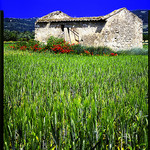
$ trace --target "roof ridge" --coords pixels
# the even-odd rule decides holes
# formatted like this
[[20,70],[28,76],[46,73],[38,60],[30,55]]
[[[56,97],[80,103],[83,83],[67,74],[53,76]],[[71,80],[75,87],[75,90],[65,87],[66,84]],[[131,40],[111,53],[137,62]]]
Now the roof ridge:
[[104,16],[103,15],[104,19],[107,19],[114,15],[115,15],[121,11],[128,8],[124,7],[121,7],[123,8],[117,9],[108,14]]
[[70,16],[61,11],[57,10],[58,11],[54,11],[38,19],[51,19],[53,16],[63,14],[65,16],[67,17],[65,18],[70,18]]
[[[49,13],[49,14],[42,17],[37,20],[37,22],[48,22],[53,21],[57,22],[62,21],[89,21],[94,20],[94,21],[98,20],[96,21],[101,20],[105,20],[114,15],[125,9],[128,9],[124,7],[116,10],[115,10],[108,14],[103,16],[91,17],[72,17],[66,14],[61,11],[56,11]],[[57,14],[57,15],[60,14],[61,12],[64,16],[65,14],[64,18],[51,18],[54,16]]]

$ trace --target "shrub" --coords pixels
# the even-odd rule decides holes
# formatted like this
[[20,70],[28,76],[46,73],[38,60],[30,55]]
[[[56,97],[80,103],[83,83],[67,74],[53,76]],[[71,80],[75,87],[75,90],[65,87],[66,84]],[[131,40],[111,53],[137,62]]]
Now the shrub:
[[91,47],[86,46],[82,46],[79,44],[75,45],[73,45],[72,48],[75,52],[77,54],[81,54],[82,53],[87,55],[91,54],[92,55],[98,55],[109,54],[115,51],[113,51],[113,50],[107,47],[103,47],[99,46],[100,47],[95,47],[91,46]]
[[15,49],[19,49],[23,46],[26,46],[27,45],[27,41],[18,41],[15,46]]
[[72,51],[73,49],[75,54],[79,54],[84,53],[84,47],[79,44],[72,44],[71,48],[72,46]]
[[16,31],[4,30],[4,41],[17,41],[17,37],[19,33],[20,32]]
[[39,42],[32,39],[27,42],[28,41],[19,41],[16,43],[17,44],[12,47],[11,45],[11,48],[16,49],[24,50],[35,51],[36,53],[36,51],[40,52],[44,49],[40,46],[42,46]]
[[147,39],[148,41],[148,34],[143,34],[143,37],[144,43]]
[[67,54],[74,51],[71,49],[70,49],[69,45],[68,48],[65,44],[64,46],[58,45],[54,45],[53,48],[51,48],[52,51],[56,53],[67,53]]
[[19,41],[17,40],[22,41],[29,41],[30,39],[34,39],[34,32],[25,31],[25,32],[12,31],[8,30],[4,30],[4,41]]
[[143,47],[143,49],[148,50],[148,44],[144,44]]
[[54,53],[52,52],[57,53],[67,53],[67,54],[71,52],[73,52],[73,50],[72,45],[71,45],[62,38],[57,38],[52,36],[48,39],[47,44],[46,46],[43,46],[43,49],[47,49],[51,52]]
[[36,44],[39,48],[40,45],[40,42],[32,39],[27,42],[27,47],[30,49],[28,50],[32,49]]
[[51,50],[51,47],[52,49],[54,45],[59,45],[57,44],[64,45],[65,41],[65,40],[61,38],[57,38],[52,36],[48,39],[47,44],[45,47],[47,49]]
[[148,54],[148,50],[138,48],[134,48],[134,49],[123,51],[125,50],[121,50],[117,51],[117,54],[122,55],[147,55]]
[[27,42],[28,41],[18,41],[15,47],[14,46],[10,48],[24,50],[27,50],[35,52],[42,52],[42,51],[46,52],[47,50],[52,53],[71,53],[85,55],[106,55],[106,54],[108,55],[113,52],[110,48],[106,47],[96,47],[90,46],[92,47],[83,46],[80,44],[70,44],[63,39],[56,38],[52,36],[48,39],[46,46],[38,41],[32,39]]

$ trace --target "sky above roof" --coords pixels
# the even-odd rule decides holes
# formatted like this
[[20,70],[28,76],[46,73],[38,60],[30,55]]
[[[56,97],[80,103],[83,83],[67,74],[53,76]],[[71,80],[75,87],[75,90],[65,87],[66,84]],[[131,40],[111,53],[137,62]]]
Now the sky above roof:
[[26,18],[41,17],[55,11],[59,10],[67,14],[72,17],[86,17],[101,16],[106,15],[117,9],[124,7],[125,7],[129,10],[150,10],[150,4],[149,0],[138,0],[140,1],[132,0],[77,0],[73,1],[69,0],[22,0],[24,1],[16,0],[0,0],[0,10],[4,10],[4,18]]

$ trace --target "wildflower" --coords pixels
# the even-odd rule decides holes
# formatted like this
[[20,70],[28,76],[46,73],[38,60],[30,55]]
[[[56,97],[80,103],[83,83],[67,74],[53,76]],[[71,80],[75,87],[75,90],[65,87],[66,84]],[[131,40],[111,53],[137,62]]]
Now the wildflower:
[[113,56],[117,56],[117,53],[112,53],[109,55]]
[[90,52],[86,50],[84,51],[86,54],[90,54]]

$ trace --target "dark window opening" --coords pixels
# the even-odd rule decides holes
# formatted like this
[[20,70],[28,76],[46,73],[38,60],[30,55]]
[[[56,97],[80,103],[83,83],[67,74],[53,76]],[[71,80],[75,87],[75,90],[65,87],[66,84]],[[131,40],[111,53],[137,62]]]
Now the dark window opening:
[[68,32],[69,34],[69,28],[67,28]]
[[64,33],[64,25],[61,25],[61,29]]
[[48,23],[42,22],[40,22],[36,24],[36,27],[39,28],[45,28],[47,24]]

